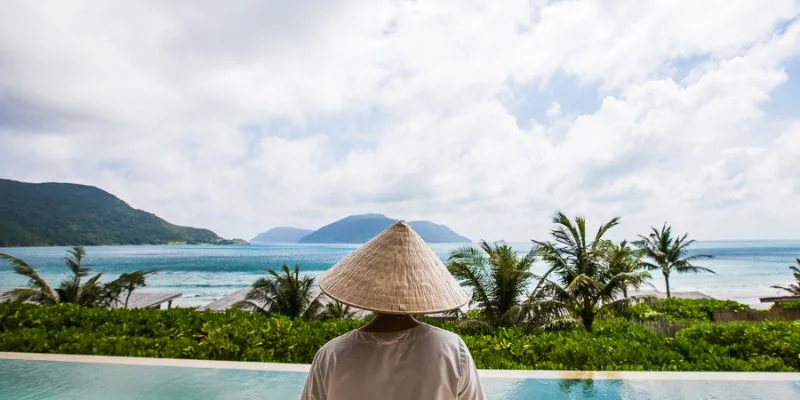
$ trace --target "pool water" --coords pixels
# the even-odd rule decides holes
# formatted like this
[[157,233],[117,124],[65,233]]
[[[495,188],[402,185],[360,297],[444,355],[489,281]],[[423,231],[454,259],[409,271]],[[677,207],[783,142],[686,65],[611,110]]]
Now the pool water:
[[[108,364],[71,362],[0,359],[0,399],[9,400],[79,399],[160,400],[209,399],[297,399],[301,393],[306,374],[302,372]],[[767,399],[771,400],[800,399],[800,380],[796,380],[797,374],[787,374],[791,379],[748,380],[746,374],[737,374],[737,380],[613,379],[544,379],[483,377],[482,382],[488,399]]]

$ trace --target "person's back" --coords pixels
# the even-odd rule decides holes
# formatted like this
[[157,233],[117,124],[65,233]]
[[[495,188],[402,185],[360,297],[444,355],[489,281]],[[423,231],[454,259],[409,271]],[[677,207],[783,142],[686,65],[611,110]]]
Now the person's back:
[[338,399],[381,399],[385,400],[402,399],[482,399],[483,395],[471,355],[460,337],[450,332],[425,324],[420,324],[415,327],[395,332],[372,332],[364,330],[354,330],[329,342],[321,348],[314,359],[302,399],[307,400]]
[[344,258],[320,276],[319,288],[330,299],[375,313],[375,318],[363,327],[331,340],[318,351],[311,366],[302,397],[303,400],[327,400],[458,399],[481,400],[483,396],[475,365],[465,344],[457,335],[416,321],[411,315],[433,314],[457,309],[468,302],[469,298],[435,253],[405,221],[399,221]]

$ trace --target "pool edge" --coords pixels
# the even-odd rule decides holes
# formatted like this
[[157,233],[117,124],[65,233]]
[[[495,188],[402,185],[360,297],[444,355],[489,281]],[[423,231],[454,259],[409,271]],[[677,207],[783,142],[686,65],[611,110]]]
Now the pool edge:
[[[484,369],[478,371],[480,377],[494,379],[563,379],[612,380],[669,380],[692,381],[795,381],[800,382],[800,373],[784,372],[702,372],[620,371],[564,371],[542,370],[494,370]],[[227,361],[158,358],[105,356],[7,352],[0,352],[0,360],[40,361],[82,363],[124,365],[222,369],[308,373],[309,364]]]

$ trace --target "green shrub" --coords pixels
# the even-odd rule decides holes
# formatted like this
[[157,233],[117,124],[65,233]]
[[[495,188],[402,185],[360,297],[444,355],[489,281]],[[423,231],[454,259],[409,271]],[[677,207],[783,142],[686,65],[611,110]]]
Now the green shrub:
[[784,310],[796,310],[800,309],[800,301],[785,301],[781,302],[778,302],[774,303],[773,307],[776,308],[780,308]]
[[[327,341],[365,323],[351,320],[303,321],[236,310],[214,313],[188,309],[156,310],[114,310],[85,308],[73,305],[38,306],[8,302],[0,304],[0,351],[29,352],[275,362],[309,363],[318,349]],[[454,322],[438,322],[426,317],[425,321],[461,334],[479,368],[506,369],[615,370],[800,371],[800,322],[743,322],[724,324],[699,323],[679,331],[675,338],[669,338],[621,319],[599,320],[592,334],[579,327],[548,331],[529,332],[517,327],[495,329],[486,334],[467,334]]]
[[688,360],[703,370],[776,371],[800,371],[800,321],[766,321],[762,322],[736,322],[720,324],[706,323],[700,324],[678,331],[674,340],[675,347],[681,350]]
[[678,322],[689,322],[712,321],[714,311],[745,311],[750,309],[749,306],[730,300],[669,298],[670,299],[661,299],[651,303],[642,303],[631,306],[624,312],[620,315],[628,319],[645,321],[658,319],[662,316],[666,316],[667,320]]

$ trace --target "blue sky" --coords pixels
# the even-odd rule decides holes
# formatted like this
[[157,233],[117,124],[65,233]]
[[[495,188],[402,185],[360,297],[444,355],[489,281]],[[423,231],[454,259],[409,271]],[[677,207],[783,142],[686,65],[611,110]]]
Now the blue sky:
[[600,106],[603,96],[597,83],[582,83],[575,77],[559,73],[541,83],[526,85],[515,89],[505,105],[514,116],[520,129],[530,129],[532,119],[544,124],[549,120],[548,110],[555,110],[554,104],[558,104],[558,108],[561,114],[576,116],[591,112]]
[[186,3],[151,1],[96,3],[73,0],[54,2],[7,1],[0,5],[0,177],[34,182],[63,181],[100,186],[132,204],[176,223],[210,228],[223,236],[248,238],[273,226],[318,227],[349,214],[377,212],[398,218],[426,219],[445,224],[471,238],[526,240],[547,234],[554,211],[585,215],[593,226],[617,215],[623,220],[612,236],[628,239],[666,221],[700,239],[800,239],[800,98],[800,0],[754,1],[619,1],[612,6],[590,1],[446,1],[440,2],[352,1],[317,3],[242,1],[234,7],[212,1]]
[[787,78],[786,82],[779,86],[770,94],[769,98],[764,107],[767,120],[775,119],[779,120],[783,119],[792,121],[797,119],[799,113],[798,100],[798,93],[800,93],[800,55],[796,55],[783,65]]

